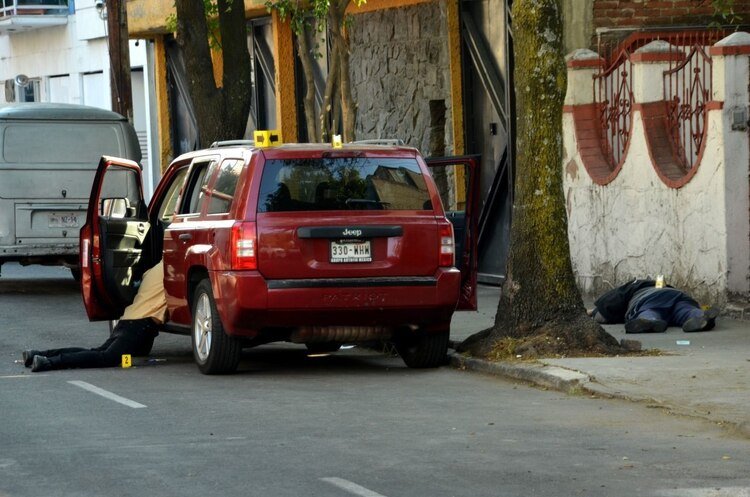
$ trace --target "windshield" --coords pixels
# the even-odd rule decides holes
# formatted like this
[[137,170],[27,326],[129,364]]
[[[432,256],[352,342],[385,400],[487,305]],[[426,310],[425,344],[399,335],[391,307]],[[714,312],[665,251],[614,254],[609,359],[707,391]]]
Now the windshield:
[[424,178],[416,160],[412,158],[397,159],[348,157],[340,158],[268,160],[263,171],[258,208],[258,212],[326,210],[431,210],[432,206]]
[[30,164],[90,164],[95,167],[102,155],[122,156],[124,152],[124,145],[120,140],[118,123],[95,122],[85,123],[60,122],[56,123],[26,123],[7,125],[4,131],[2,143],[2,157],[5,162],[13,164],[19,163]]

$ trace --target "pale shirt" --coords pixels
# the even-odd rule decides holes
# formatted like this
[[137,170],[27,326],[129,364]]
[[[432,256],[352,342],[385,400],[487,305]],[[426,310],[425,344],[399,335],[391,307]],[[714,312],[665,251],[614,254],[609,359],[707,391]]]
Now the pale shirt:
[[145,272],[140,286],[132,304],[126,307],[120,319],[129,320],[151,318],[160,323],[165,322],[167,314],[167,308],[163,280],[164,275],[162,262],[161,261],[150,269]]

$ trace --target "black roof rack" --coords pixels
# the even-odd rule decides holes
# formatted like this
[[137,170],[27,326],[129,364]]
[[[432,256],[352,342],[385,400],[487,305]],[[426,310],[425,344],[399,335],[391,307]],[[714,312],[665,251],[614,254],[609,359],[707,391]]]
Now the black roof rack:
[[214,148],[226,147],[237,146],[249,146],[251,147],[255,145],[254,140],[229,140],[225,141],[217,141],[212,143],[209,148],[213,149]]
[[403,140],[396,138],[386,138],[384,139],[375,139],[359,140],[351,142],[351,144],[370,145],[397,146],[404,146],[405,144]]

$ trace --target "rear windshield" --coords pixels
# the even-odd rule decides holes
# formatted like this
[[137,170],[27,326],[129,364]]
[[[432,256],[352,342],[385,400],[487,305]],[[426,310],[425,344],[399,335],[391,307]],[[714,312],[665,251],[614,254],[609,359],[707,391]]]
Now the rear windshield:
[[33,123],[11,124],[5,127],[2,143],[3,147],[2,153],[4,161],[10,163],[71,164],[87,163],[96,165],[102,155],[110,155],[119,156],[123,155],[123,146],[119,138],[119,125],[105,122],[75,123],[62,121],[57,123]]
[[328,210],[433,210],[424,178],[415,159],[395,159],[347,157],[339,158],[273,160],[266,161],[263,173],[258,208],[259,212]]

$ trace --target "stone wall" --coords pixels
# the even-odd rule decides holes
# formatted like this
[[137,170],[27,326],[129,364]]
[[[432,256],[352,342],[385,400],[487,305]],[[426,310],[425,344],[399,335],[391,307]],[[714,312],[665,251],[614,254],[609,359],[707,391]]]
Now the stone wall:
[[408,145],[416,147],[425,155],[448,155],[453,154],[448,39],[445,8],[442,1],[361,14],[354,17],[354,23],[350,31],[351,41],[351,73],[354,97],[358,105],[357,139],[400,138]]

